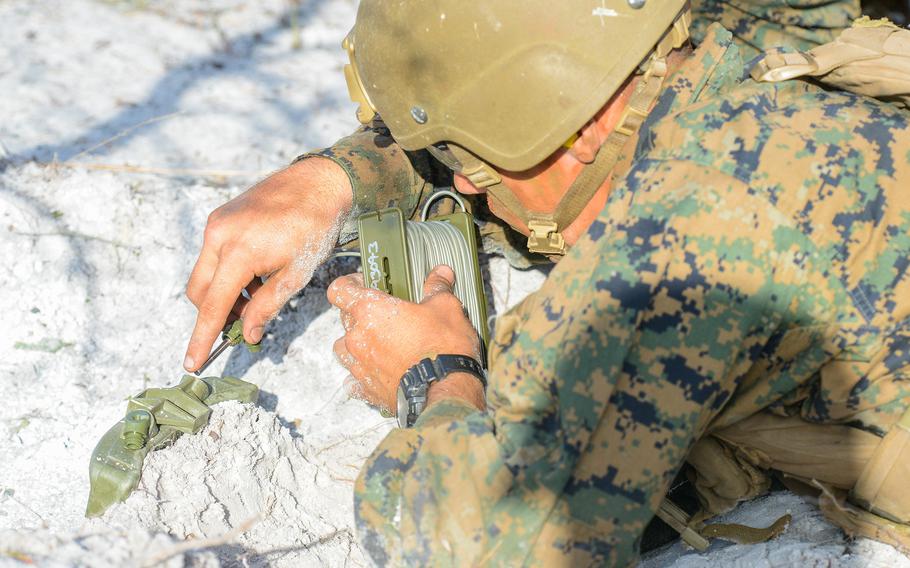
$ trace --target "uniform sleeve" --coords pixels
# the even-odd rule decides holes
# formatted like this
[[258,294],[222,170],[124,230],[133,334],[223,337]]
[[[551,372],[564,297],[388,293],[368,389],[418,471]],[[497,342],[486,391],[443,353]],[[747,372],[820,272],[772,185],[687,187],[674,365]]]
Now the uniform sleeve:
[[451,186],[451,175],[424,151],[408,152],[400,148],[382,122],[378,120],[337,141],[331,147],[301,155],[296,161],[316,156],[328,158],[343,168],[349,177],[353,190],[353,209],[341,232],[340,242],[345,243],[357,237],[357,218],[364,213],[390,207],[399,207],[408,219],[417,214],[423,199],[432,193],[434,186]]
[[[367,461],[355,488],[355,512],[359,536],[366,552],[380,565],[474,565],[479,564],[620,565],[635,561],[638,539],[694,441],[735,392],[774,329],[782,323],[794,288],[777,280],[792,272],[776,267],[789,243],[774,237],[780,221],[764,199],[749,194],[747,185],[714,169],[686,163],[641,161],[611,197],[605,210],[517,315],[497,324],[494,342],[498,351],[489,373],[488,413],[454,402],[441,402],[429,408],[412,429],[392,431]],[[788,389],[791,385],[776,385],[765,393],[768,402]]]
[[693,14],[692,37],[696,43],[700,43],[711,23],[718,22],[732,32],[745,57],[749,59],[770,48],[783,46],[803,50],[808,50],[818,45],[832,41],[857,18],[861,15],[860,0],[833,0],[821,2],[813,0],[694,0],[692,4]]

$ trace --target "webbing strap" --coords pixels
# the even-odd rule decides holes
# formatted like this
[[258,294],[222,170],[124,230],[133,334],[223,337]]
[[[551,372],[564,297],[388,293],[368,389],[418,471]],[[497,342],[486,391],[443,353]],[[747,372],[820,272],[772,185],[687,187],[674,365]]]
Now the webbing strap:
[[816,47],[807,52],[785,53],[769,52],[752,68],[751,75],[755,81],[778,82],[800,77],[814,77],[816,81],[827,87],[878,98],[906,110],[910,109],[910,30],[901,28],[886,20],[872,20],[865,16],[844,31],[833,41]]
[[679,533],[683,540],[698,551],[706,551],[710,544],[709,541],[689,526],[691,517],[684,511],[667,498],[665,498],[656,513],[658,517]]
[[608,177],[618,161],[623,147],[642,125],[661,90],[668,71],[666,57],[674,49],[681,47],[689,37],[688,30],[691,18],[688,10],[683,12],[657,45],[649,58],[645,72],[616,126],[599,150],[593,162],[585,166],[551,213],[528,211],[499,179],[492,179],[480,172],[474,172],[479,182],[482,177],[488,193],[503,207],[510,211],[527,225],[530,233],[527,246],[530,251],[547,255],[563,255],[566,251],[566,244],[561,231],[576,219]]
[[679,533],[682,539],[689,545],[699,551],[705,551],[710,545],[708,538],[719,538],[741,544],[754,544],[765,542],[778,536],[786,530],[792,518],[789,513],[779,517],[776,521],[766,528],[751,527],[733,523],[716,523],[708,525],[703,525],[695,520],[668,498],[665,498],[656,513],[658,517]]
[[765,528],[751,527],[744,525],[732,523],[715,523],[704,526],[699,532],[701,536],[709,538],[718,538],[740,544],[756,544],[766,542],[780,535],[785,531],[792,519],[791,514],[784,514],[769,526]]
[[[622,148],[643,122],[662,85],[663,75],[655,75],[649,78],[643,78],[631,99],[618,124],[598,151],[593,163],[585,165],[559,202],[552,213],[533,212],[526,209],[517,199],[511,191],[500,182],[487,186],[487,191],[497,201],[516,215],[529,228],[528,248],[532,252],[550,255],[561,255],[565,253],[566,247],[561,231],[575,220],[607,178],[617,163]],[[665,60],[658,62],[661,68],[666,72],[666,65]]]

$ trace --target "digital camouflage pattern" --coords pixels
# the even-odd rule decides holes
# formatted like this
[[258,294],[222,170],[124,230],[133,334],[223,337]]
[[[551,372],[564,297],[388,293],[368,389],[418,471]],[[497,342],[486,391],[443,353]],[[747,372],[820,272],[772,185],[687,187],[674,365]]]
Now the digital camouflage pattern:
[[641,131],[630,160],[619,166],[607,207],[535,294],[497,322],[491,353],[487,413],[450,400],[430,406],[413,429],[392,431],[369,458],[354,489],[356,518],[363,548],[379,564],[451,565],[480,564],[584,565],[627,564],[636,560],[638,539],[697,438],[765,409],[822,424],[849,424],[880,434],[899,419],[907,405],[910,362],[910,126],[907,115],[883,103],[797,81],[765,85],[752,81],[732,34],[713,25],[695,53],[670,80]]
[[704,38],[708,27],[713,22],[718,22],[732,32],[745,60],[751,59],[767,48],[781,46],[804,50],[808,50],[818,45],[832,41],[857,18],[861,15],[860,0],[764,0],[760,2],[753,0],[692,0],[693,24],[691,31],[693,40],[699,42]]

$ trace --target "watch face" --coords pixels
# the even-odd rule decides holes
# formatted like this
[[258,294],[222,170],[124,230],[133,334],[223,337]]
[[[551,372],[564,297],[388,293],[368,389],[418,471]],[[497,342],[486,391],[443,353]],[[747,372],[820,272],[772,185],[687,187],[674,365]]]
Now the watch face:
[[399,426],[402,428],[408,428],[409,403],[403,388],[399,387],[397,391],[397,413]]

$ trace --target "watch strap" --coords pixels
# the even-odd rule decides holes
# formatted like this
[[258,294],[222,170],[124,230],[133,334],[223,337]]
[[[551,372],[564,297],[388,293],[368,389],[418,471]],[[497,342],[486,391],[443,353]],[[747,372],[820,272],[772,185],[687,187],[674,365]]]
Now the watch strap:
[[450,354],[438,355],[434,360],[426,359],[423,361],[430,361],[436,370],[436,375],[437,379],[441,379],[454,372],[465,372],[474,375],[482,384],[485,389],[487,385],[486,376],[483,368],[479,361],[471,357],[462,355]]
[[432,359],[428,358],[423,359],[411,367],[404,373],[399,385],[399,393],[405,397],[407,402],[406,407],[399,406],[398,415],[400,427],[411,427],[426,407],[428,389],[431,384],[455,372],[464,372],[476,376],[485,390],[487,385],[485,372],[482,365],[475,359],[469,356],[453,354],[442,354]]

